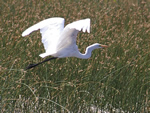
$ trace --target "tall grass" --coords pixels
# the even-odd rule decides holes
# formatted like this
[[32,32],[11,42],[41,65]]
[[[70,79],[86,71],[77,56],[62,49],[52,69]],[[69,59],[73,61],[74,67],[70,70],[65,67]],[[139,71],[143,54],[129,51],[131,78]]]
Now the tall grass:
[[[79,112],[98,112],[98,110],[110,112],[150,112],[150,97],[149,93],[150,87],[150,10],[150,1],[120,1],[116,0],[110,1],[100,0],[62,0],[49,0],[45,1],[23,0],[18,1],[14,0],[1,0],[0,3],[0,36],[1,34],[0,49],[0,108],[1,112]],[[21,33],[30,26],[44,19],[57,16],[65,18],[67,24],[73,21],[85,18],[91,18],[91,34],[83,33],[79,33],[77,40],[78,46],[81,52],[84,52],[86,47],[91,44],[97,42],[108,45],[110,47],[106,49],[101,49],[93,51],[91,59],[85,60],[74,58],[69,58],[59,59],[48,62],[28,71],[24,70],[27,65],[33,62],[35,63],[43,60],[38,55],[45,51],[41,42],[41,37],[39,32],[35,32],[27,37],[21,37]],[[97,110],[92,111],[93,108]]]

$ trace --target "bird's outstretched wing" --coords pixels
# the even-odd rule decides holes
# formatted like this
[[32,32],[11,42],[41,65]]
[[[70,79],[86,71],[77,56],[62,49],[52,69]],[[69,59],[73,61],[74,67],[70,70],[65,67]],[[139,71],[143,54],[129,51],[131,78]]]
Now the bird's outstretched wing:
[[71,23],[66,26],[67,27],[69,27],[71,29],[75,29],[79,31],[83,30],[81,31],[86,32],[86,30],[89,34],[90,32],[90,20],[88,17],[87,19],[79,20]]
[[90,33],[90,20],[88,17],[87,19],[79,20],[71,23],[66,26],[63,31],[60,38],[59,39],[58,43],[57,44],[57,50],[63,48],[67,47],[68,45],[68,48],[75,46],[76,46],[76,41],[78,32],[81,31]]
[[56,17],[52,18],[46,19],[32,26],[25,30],[22,34],[22,36],[24,36],[28,35],[32,32],[40,29],[40,32],[42,36],[42,42],[44,45],[44,49],[45,47],[46,52],[50,49],[51,49],[50,51],[51,53],[55,53],[56,52],[55,48],[56,50],[56,44],[60,36],[60,35],[64,28],[64,22],[65,22],[64,18]]

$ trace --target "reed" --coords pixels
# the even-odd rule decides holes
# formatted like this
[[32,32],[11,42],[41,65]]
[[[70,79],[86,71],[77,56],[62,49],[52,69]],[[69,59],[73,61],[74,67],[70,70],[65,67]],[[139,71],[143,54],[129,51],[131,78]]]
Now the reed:
[[[13,0],[0,1],[0,32],[1,36],[0,47],[0,108],[1,112],[76,112],[98,112],[98,110],[110,112],[150,112],[150,98],[149,96],[150,78],[150,24],[149,1],[145,2],[144,0],[135,2],[135,0],[127,1],[112,0],[114,1],[98,0],[48,0],[44,1],[38,0],[37,1],[31,0],[21,0],[19,1]],[[108,49],[101,49],[93,51],[91,59],[85,60],[74,58],[68,58],[53,60],[30,70],[26,71],[25,67],[32,63],[36,63],[44,60],[38,56],[40,53],[44,52],[44,48],[41,42],[41,37],[39,32],[35,32],[26,37],[21,37],[21,33],[30,26],[44,19],[57,16],[65,18],[67,24],[76,20],[87,18],[91,18],[91,33],[79,33],[77,40],[78,46],[81,52],[84,52],[86,47],[91,44],[97,42],[108,45]]]

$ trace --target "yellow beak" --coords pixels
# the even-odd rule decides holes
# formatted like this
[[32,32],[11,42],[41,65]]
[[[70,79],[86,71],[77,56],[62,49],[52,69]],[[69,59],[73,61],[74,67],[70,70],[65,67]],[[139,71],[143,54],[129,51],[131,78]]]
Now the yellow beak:
[[103,48],[107,48],[109,46],[105,45],[99,45]]

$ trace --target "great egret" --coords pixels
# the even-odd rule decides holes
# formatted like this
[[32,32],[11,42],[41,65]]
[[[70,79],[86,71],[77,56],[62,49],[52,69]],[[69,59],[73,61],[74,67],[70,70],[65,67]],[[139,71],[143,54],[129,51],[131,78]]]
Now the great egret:
[[44,62],[54,59],[58,58],[71,57],[75,57],[83,59],[87,59],[91,57],[91,53],[94,49],[106,47],[108,46],[97,43],[91,45],[86,48],[85,54],[80,53],[76,44],[76,40],[78,32],[81,31],[90,33],[90,20],[89,18],[77,21],[76,21],[65,26],[65,29],[64,26],[64,22],[65,22],[64,18],[56,17],[52,18],[50,18],[42,21],[32,26],[25,30],[22,34],[23,37],[28,35],[32,32],[40,29],[40,32],[42,36],[42,42],[44,45],[45,50],[46,52],[39,55],[39,56],[43,58],[50,55],[54,57],[52,57],[36,64],[31,64],[25,69],[29,69],[38,65]]

